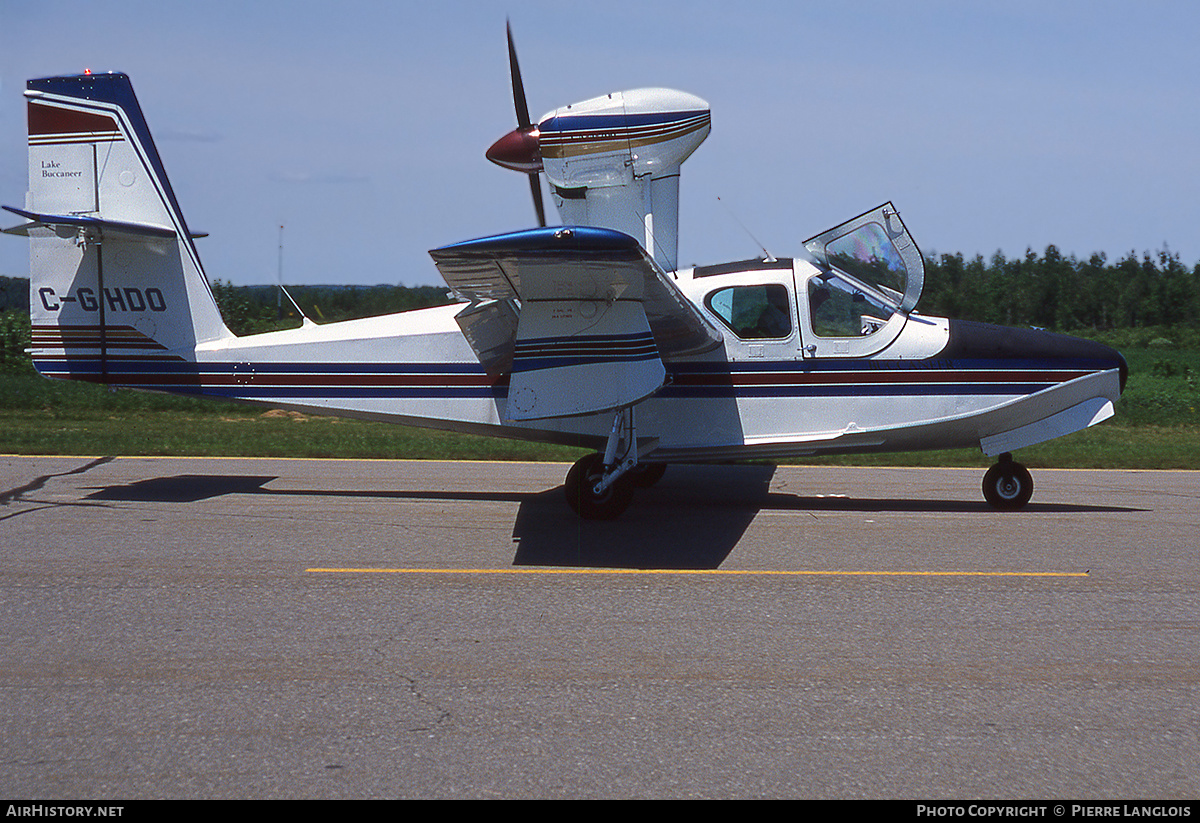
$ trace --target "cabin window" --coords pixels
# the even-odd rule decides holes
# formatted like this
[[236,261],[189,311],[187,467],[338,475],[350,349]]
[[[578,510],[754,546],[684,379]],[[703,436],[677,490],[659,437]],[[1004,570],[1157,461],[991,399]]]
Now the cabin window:
[[891,309],[877,300],[869,300],[866,294],[841,278],[833,276],[810,278],[808,288],[811,319],[814,333],[820,337],[849,337],[870,335],[886,324],[892,313]]
[[741,339],[782,339],[790,336],[792,329],[788,290],[782,285],[774,284],[729,287],[712,292],[705,301],[708,308]]

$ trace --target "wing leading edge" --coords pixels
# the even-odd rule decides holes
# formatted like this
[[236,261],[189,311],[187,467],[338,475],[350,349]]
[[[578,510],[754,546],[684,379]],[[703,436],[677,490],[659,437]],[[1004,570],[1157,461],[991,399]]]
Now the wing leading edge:
[[460,327],[490,373],[512,372],[506,416],[513,421],[585,414],[618,408],[638,402],[660,389],[666,379],[665,361],[710,350],[721,343],[721,333],[698,312],[632,237],[612,230],[589,227],[560,227],[517,232],[458,243],[429,252],[449,287],[471,302],[458,316]]

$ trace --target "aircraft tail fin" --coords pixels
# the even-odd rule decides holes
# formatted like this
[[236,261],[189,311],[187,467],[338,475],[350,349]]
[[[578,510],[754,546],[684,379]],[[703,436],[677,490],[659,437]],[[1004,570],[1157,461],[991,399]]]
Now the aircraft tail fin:
[[121,383],[120,375],[127,364],[156,359],[193,360],[196,345],[233,335],[224,325],[203,271],[200,260],[128,77],[122,73],[31,79],[27,86],[30,186],[24,208],[4,207],[30,222],[4,231],[30,237],[30,291],[33,362],[47,376]]

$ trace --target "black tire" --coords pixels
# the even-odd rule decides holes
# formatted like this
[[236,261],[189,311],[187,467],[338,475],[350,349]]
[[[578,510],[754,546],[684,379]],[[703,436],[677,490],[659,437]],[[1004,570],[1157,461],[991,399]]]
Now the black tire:
[[667,463],[639,463],[628,475],[633,485],[639,488],[650,488],[662,479],[667,469]]
[[1033,492],[1033,480],[1027,469],[1022,465],[1010,460],[1003,460],[990,468],[985,475],[982,484],[983,494],[988,503],[996,509],[1009,511],[1023,508],[1031,499]]
[[620,516],[630,504],[633,494],[633,486],[625,476],[619,479],[600,495],[594,493],[595,484],[603,477],[603,458],[598,452],[586,456],[575,463],[568,473],[564,485],[564,491],[568,504],[581,518],[591,520],[612,520]]

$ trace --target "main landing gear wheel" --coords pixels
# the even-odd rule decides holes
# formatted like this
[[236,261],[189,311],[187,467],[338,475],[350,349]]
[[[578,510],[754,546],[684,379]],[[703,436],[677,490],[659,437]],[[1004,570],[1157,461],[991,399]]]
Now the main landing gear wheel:
[[595,491],[596,486],[604,476],[603,456],[594,452],[577,461],[568,472],[564,485],[564,490],[568,504],[582,518],[592,520],[610,520],[619,517],[630,504],[633,494],[633,484],[627,475],[620,478],[601,493]]
[[982,485],[984,497],[992,507],[1002,510],[1016,510],[1025,506],[1033,495],[1033,483],[1031,475],[1023,465],[1012,460],[1011,454],[1005,453],[1000,456],[1000,461],[989,469],[985,474]]

